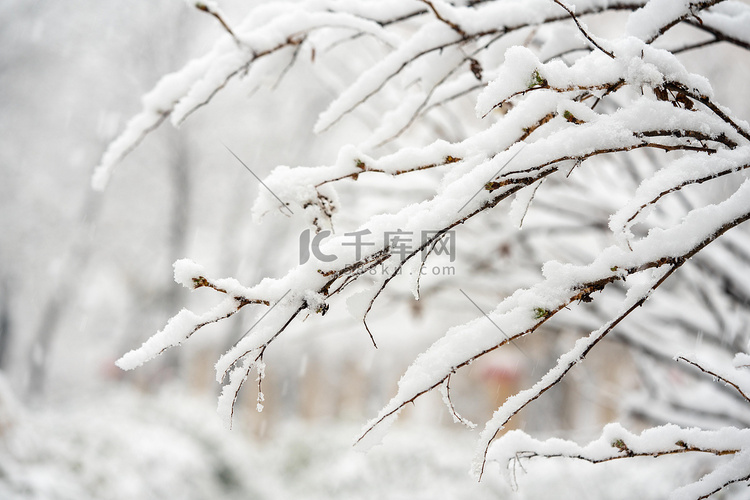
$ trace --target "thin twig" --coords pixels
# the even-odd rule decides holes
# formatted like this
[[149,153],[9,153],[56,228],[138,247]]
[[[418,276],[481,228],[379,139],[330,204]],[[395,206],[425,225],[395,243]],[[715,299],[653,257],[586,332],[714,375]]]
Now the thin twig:
[[678,356],[677,359],[685,362],[697,368],[701,371],[729,385],[735,389],[747,402],[750,402],[750,398],[748,396],[737,384],[714,372],[705,368],[696,362],[688,359],[683,356]]
[[214,17],[221,25],[232,37],[236,43],[240,44],[241,43],[233,31],[225,21],[219,12],[217,11],[208,4],[199,1],[195,3],[195,7],[199,10],[207,13]]
[[466,36],[466,32],[457,24],[449,20],[440,14],[435,7],[431,0],[419,0],[429,6],[436,18],[447,25],[459,34],[464,37]]
[[614,59],[615,57],[612,53],[608,51],[599,45],[593,38],[584,28],[580,23],[576,16],[571,9],[559,0],[552,0],[557,4],[565,10],[571,17],[580,31],[588,41],[598,49],[604,53],[611,58]]
[[238,155],[233,152],[226,144],[222,143],[227,150],[257,179],[260,184],[278,200],[282,207],[289,211],[289,213],[293,215],[294,213],[284,201],[272,190],[265,183],[245,162],[240,159]]

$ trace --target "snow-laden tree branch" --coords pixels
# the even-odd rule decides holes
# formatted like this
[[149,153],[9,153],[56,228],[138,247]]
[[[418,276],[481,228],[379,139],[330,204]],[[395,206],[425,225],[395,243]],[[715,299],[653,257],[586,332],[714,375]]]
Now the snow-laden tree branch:
[[[364,249],[351,244],[350,233],[334,235],[322,242],[320,252],[336,259],[312,258],[281,277],[245,286],[232,279],[217,279],[189,260],[175,262],[175,280],[189,288],[211,288],[224,299],[205,314],[182,310],[158,334],[117,361],[121,368],[132,369],[186,340],[204,326],[228,318],[247,306],[265,307],[262,320],[216,361],[217,381],[224,384],[219,407],[230,423],[239,391],[254,369],[257,373],[260,405],[265,351],[304,313],[325,314],[354,282],[365,286],[349,303],[375,346],[378,336],[365,322],[377,299],[402,271],[412,275],[412,291],[419,300],[421,268],[445,235],[490,213],[522,225],[532,205],[579,225],[606,243],[590,258],[580,245],[569,247],[569,263],[551,261],[530,229],[508,237],[527,246],[530,265],[542,268],[542,279],[519,287],[484,317],[450,329],[408,367],[393,398],[363,430],[361,439],[392,420],[404,406],[437,387],[457,421],[463,422],[450,398],[450,376],[478,358],[543,328],[574,326],[586,332],[535,385],[509,398],[484,425],[474,469],[480,477],[488,460],[501,461],[518,456],[572,457],[597,462],[626,457],[694,452],[735,455],[733,461],[680,492],[681,498],[703,498],[731,483],[749,479],[745,430],[692,431],[657,426],[638,437],[608,426],[601,441],[586,447],[554,441],[538,442],[519,432],[497,439],[502,429],[516,414],[557,384],[607,336],[629,345],[646,363],[675,364],[671,343],[678,347],[686,333],[716,327],[716,340],[729,329],[727,313],[750,301],[750,288],[731,269],[750,269],[750,237],[730,231],[750,218],[750,188],[745,171],[750,165],[750,124],[717,100],[710,79],[687,70],[678,53],[723,42],[745,49],[750,48],[750,5],[732,1],[673,2],[666,0],[605,1],[516,0],[471,2],[421,1],[314,1],[259,7],[237,24],[203,3],[195,5],[220,21],[227,33],[208,54],[161,80],[143,100],[143,109],[106,150],[93,182],[103,188],[115,165],[168,117],[177,126],[207,103],[233,78],[257,87],[270,71],[283,76],[302,51],[323,65],[325,51],[346,48],[356,57],[363,35],[378,41],[385,55],[360,75],[319,115],[315,130],[321,134],[371,106],[381,118],[364,144],[343,147],[335,164],[316,167],[277,167],[267,179],[253,210],[257,216],[278,210],[280,201],[318,233],[335,226],[339,213],[355,207],[343,207],[336,192],[346,188],[379,201],[366,187],[369,179],[394,176],[405,185],[422,185],[417,203],[410,200],[379,216],[357,218],[357,233],[378,236]],[[483,127],[467,127],[459,138],[443,140],[431,125],[450,112],[461,122],[482,118]],[[595,35],[587,23],[608,10],[624,16],[624,35],[616,37]],[[706,309],[715,324],[695,326],[691,315],[672,311],[687,299]],[[694,35],[673,51],[662,48],[661,39],[676,26],[684,26]],[[679,318],[653,334],[659,312],[639,320],[636,310],[650,299],[666,317]],[[396,232],[427,235],[409,249],[382,235]],[[739,391],[738,371],[701,368]],[[661,293],[674,278],[697,287]],[[371,269],[388,265],[394,272],[369,279]],[[594,186],[604,171],[616,175],[611,182]],[[724,180],[724,193],[719,199],[709,187]],[[573,309],[575,320],[557,318],[559,311]],[[738,437],[729,448],[720,443],[734,432]],[[679,365],[703,366],[685,355]],[[395,152],[377,154],[385,143]],[[732,355],[748,347],[740,341]],[[652,397],[660,397],[656,380]],[[431,134],[430,143],[418,139]]]
[[600,438],[584,446],[568,441],[557,439],[538,441],[519,431],[510,431],[498,441],[503,445],[493,448],[497,454],[491,458],[505,464],[510,464],[509,472],[522,462],[536,457],[576,459],[596,463],[635,457],[648,457],[653,458],[669,455],[695,453],[710,454],[718,456],[733,455],[732,459],[719,468],[704,477],[702,481],[675,490],[670,498],[692,498],[705,499],[731,483],[748,480],[748,429],[738,429],[730,428],[719,431],[706,431],[698,429],[686,429],[671,425],[646,430],[639,435],[634,435],[617,424],[609,424],[604,429]]

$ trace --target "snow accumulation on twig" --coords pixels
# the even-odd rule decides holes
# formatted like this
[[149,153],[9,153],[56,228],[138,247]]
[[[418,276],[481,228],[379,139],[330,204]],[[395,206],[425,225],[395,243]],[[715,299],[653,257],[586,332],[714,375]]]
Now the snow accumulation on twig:
[[[281,198],[316,231],[332,226],[340,203],[336,190],[379,177],[396,177],[407,186],[416,179],[431,179],[423,199],[359,221],[358,231],[379,236],[396,230],[418,234],[428,229],[432,234],[406,253],[382,237],[360,253],[343,234],[328,237],[319,250],[336,260],[309,259],[278,279],[267,279],[247,287],[232,279],[217,279],[187,259],[175,264],[175,281],[189,288],[210,288],[225,298],[203,315],[182,309],[159,333],[117,361],[122,369],[132,369],[186,340],[204,326],[228,318],[249,304],[268,308],[260,321],[216,362],[217,381],[225,382],[219,409],[230,423],[238,393],[253,369],[257,370],[261,409],[265,350],[305,311],[324,315],[335,296],[380,265],[392,266],[394,274],[375,277],[357,299],[349,302],[376,344],[366,320],[376,300],[402,269],[422,265],[445,234],[488,212],[502,212],[505,201],[516,197],[509,216],[519,226],[535,203],[547,204],[560,214],[586,216],[583,208],[563,205],[562,190],[580,190],[579,199],[597,200],[610,219],[595,228],[608,244],[583,263],[540,262],[543,280],[517,288],[484,317],[450,329],[407,368],[392,399],[364,428],[358,440],[373,438],[373,430],[393,421],[404,406],[437,387],[456,421],[473,425],[458,414],[449,396],[449,377],[478,358],[549,325],[558,312],[581,303],[605,304],[597,291],[624,289],[624,297],[605,314],[580,313],[581,324],[596,323],[533,386],[507,399],[483,427],[473,471],[480,477],[488,460],[503,462],[533,457],[566,457],[598,462],[619,458],[697,452],[734,455],[731,461],[674,494],[682,498],[702,498],[750,476],[750,448],[746,429],[696,430],[670,426],[654,427],[637,436],[614,424],[606,427],[600,439],[584,447],[562,440],[537,441],[515,430],[500,437],[502,429],[517,413],[561,381],[610,332],[654,361],[673,362],[665,347],[620,324],[653,295],[662,294],[661,285],[689,260],[722,282],[712,289],[727,291],[718,298],[695,292],[721,328],[730,328],[723,314],[750,297],[723,264],[750,269],[747,236],[723,236],[750,218],[750,185],[744,172],[750,165],[750,125],[716,100],[710,79],[687,70],[679,55],[689,48],[714,47],[719,41],[750,49],[750,5],[736,1],[606,0],[521,0],[465,2],[425,1],[317,0],[257,8],[236,26],[206,6],[227,30],[209,53],[163,79],[143,99],[143,109],[108,148],[94,176],[94,186],[103,188],[115,165],[168,117],[177,125],[206,103],[233,78],[258,86],[266,76],[258,68],[284,58],[279,54],[330,37],[356,57],[360,35],[378,40],[387,54],[353,80],[320,115],[314,129],[321,133],[342,124],[348,115],[373,105],[382,120],[364,145],[342,147],[336,163],[318,167],[278,167],[267,177],[253,210],[257,218],[276,209]],[[431,113],[459,106],[470,111],[456,116],[484,123],[452,141],[438,138],[426,145],[411,138],[410,130],[429,125]],[[669,153],[652,162],[655,168],[623,167],[614,181],[602,186],[605,197],[587,185],[612,157],[631,165],[636,151]],[[593,35],[586,20],[609,10],[625,17],[624,35],[608,38]],[[712,36],[670,52],[654,43],[678,24]],[[708,366],[686,355],[679,359],[734,387],[747,399],[746,384],[739,370]],[[724,197],[694,195],[719,179],[727,181]],[[394,153],[377,155],[377,146],[389,141],[399,144]],[[678,216],[669,215],[675,199],[687,208]],[[747,354],[737,354],[736,365],[746,365]],[[360,196],[375,196],[363,188]],[[629,191],[627,178],[636,179]]]

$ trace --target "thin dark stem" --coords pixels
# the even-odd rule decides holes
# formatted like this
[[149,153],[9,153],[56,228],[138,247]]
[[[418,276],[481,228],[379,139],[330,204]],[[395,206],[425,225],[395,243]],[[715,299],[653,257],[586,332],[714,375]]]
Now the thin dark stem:
[[703,367],[699,364],[686,358],[683,356],[679,356],[677,359],[685,362],[697,368],[701,371],[731,386],[748,402],[750,402],[750,399],[740,387],[735,383],[719,375],[714,372]]
[[598,49],[608,56],[613,59],[615,58],[614,54],[600,46],[593,38],[583,27],[580,23],[576,15],[564,4],[559,0],[552,0],[561,7],[568,13],[575,23],[579,30],[588,41]]

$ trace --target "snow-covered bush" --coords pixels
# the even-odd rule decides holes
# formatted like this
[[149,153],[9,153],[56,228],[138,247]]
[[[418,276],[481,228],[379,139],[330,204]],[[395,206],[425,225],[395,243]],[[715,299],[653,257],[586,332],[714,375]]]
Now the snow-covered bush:
[[186,394],[172,387],[172,395],[166,394],[160,400],[120,388],[85,402],[67,403],[61,407],[30,411],[17,401],[4,377],[0,377],[0,413],[3,425],[0,431],[0,497],[9,500],[33,499],[64,500],[111,499],[115,500],[176,498],[187,499],[224,498],[228,499],[257,498],[272,498],[279,485],[261,470],[265,463],[252,441],[236,435],[228,436],[219,423],[205,417],[210,411]]
[[[545,329],[565,328],[585,332],[533,386],[511,397],[485,422],[473,470],[481,478],[489,461],[507,463],[537,456],[574,458],[597,462],[628,457],[691,453],[734,456],[710,473],[675,493],[680,498],[702,498],[750,477],[747,355],[750,239],[741,224],[750,218],[750,188],[745,171],[750,165],[750,125],[718,98],[714,74],[700,75],[687,64],[693,51],[721,56],[724,46],[750,50],[750,5],[736,1],[481,0],[448,2],[444,0],[314,0],[296,3],[268,2],[235,24],[214,3],[193,3],[218,21],[226,32],[209,53],[161,80],[143,100],[143,109],[107,149],[93,183],[103,188],[116,164],[167,118],[178,126],[234,79],[251,88],[281,79],[300,59],[327,76],[337,94],[314,127],[320,134],[362,120],[369,132],[356,146],[343,144],[336,161],[316,168],[279,166],[264,182],[254,209],[258,217],[273,211],[304,218],[316,237],[304,232],[301,241],[314,246],[286,276],[246,286],[231,278],[219,278],[189,259],[175,262],[175,281],[190,289],[209,288],[224,298],[205,313],[180,310],[158,334],[117,361],[122,369],[133,369],[187,339],[204,326],[222,321],[248,306],[261,310],[258,322],[216,362],[217,381],[224,384],[218,407],[230,423],[239,391],[249,376],[257,373],[258,407],[262,410],[266,350],[304,317],[343,307],[361,319],[374,346],[379,337],[365,322],[377,299],[389,285],[410,288],[415,300],[451,287],[462,291],[475,280],[504,298],[489,313],[449,330],[409,366],[390,402],[365,427],[358,441],[367,441],[420,396],[437,388],[457,421],[473,425],[457,414],[449,394],[451,376],[478,358]],[[587,447],[560,440],[538,441],[516,430],[497,439],[512,417],[556,385],[608,336],[630,347],[647,384],[644,393],[624,402],[632,411],[654,422],[683,424],[655,426],[636,437],[615,424],[605,428],[601,438]],[[422,277],[455,238],[472,258],[465,274],[455,279]],[[340,83],[336,65],[376,58],[352,82]],[[674,383],[668,373],[679,369],[690,378],[705,372],[723,384],[697,381]],[[386,190],[377,182],[393,178]]]

